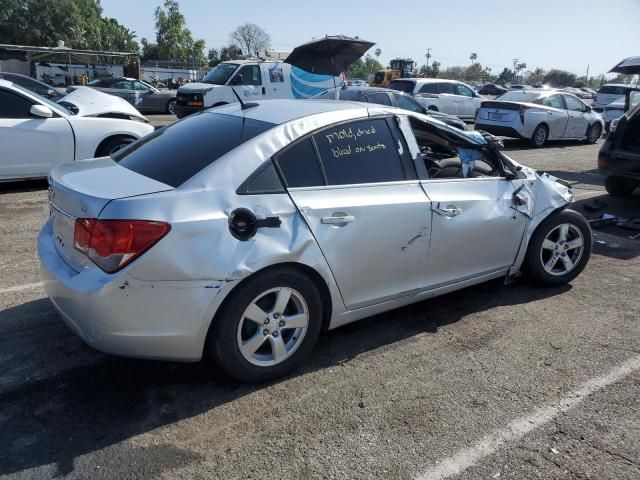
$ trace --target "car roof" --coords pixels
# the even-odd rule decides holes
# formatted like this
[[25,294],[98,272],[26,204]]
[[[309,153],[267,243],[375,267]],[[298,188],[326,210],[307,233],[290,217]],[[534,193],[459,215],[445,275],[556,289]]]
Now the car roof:
[[4,79],[0,79],[0,86],[5,87],[10,87],[14,84],[12,82]]
[[392,89],[382,87],[360,86],[349,86],[345,88],[339,87],[333,87],[328,89],[320,93],[331,92],[337,89],[341,92],[348,92],[352,93],[354,92],[362,94],[374,92],[387,93],[396,94],[400,94],[406,96],[411,96],[403,92]]
[[242,110],[239,104],[235,103],[219,107],[211,111],[218,113],[232,115],[242,116],[256,120],[278,124],[282,124],[303,117],[335,111],[348,110],[352,110],[355,118],[357,116],[368,116],[367,104],[356,102],[334,100],[312,99],[303,100],[297,99],[274,99],[254,102],[257,106]]
[[607,83],[602,86],[611,86],[629,88],[635,88],[635,86],[630,84],[616,83]]
[[399,78],[401,79],[396,79],[391,81],[399,80],[410,81],[414,81],[417,83],[441,83],[445,82],[458,83],[465,83],[457,80],[442,79],[430,78]]

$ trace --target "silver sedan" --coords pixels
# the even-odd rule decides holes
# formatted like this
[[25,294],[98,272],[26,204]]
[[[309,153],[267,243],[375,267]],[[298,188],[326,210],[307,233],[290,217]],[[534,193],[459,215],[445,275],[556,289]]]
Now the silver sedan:
[[255,383],[286,374],[307,357],[321,332],[375,314],[492,279],[516,277],[523,266],[534,281],[555,286],[571,281],[583,270],[591,254],[591,230],[582,216],[567,208],[573,196],[565,183],[520,165],[500,152],[499,145],[477,132],[462,132],[420,113],[355,102],[273,100],[243,105],[237,104],[203,112],[159,130],[109,157],[59,166],[49,175],[51,215],[39,233],[39,254],[46,291],[67,324],[91,346],[112,354],[184,361],[212,358],[234,377]]

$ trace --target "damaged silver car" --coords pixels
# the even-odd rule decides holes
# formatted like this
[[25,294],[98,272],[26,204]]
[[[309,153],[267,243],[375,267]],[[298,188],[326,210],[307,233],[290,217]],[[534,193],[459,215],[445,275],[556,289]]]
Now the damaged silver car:
[[328,101],[269,100],[251,104],[235,104],[196,114],[159,130],[109,157],[55,167],[49,178],[51,214],[39,235],[39,257],[46,291],[68,325],[92,347],[118,355],[185,361],[212,358],[233,377],[256,383],[285,374],[307,357],[322,330],[335,328],[358,319],[492,279],[516,277],[523,268],[534,281],[555,286],[573,280],[584,268],[591,254],[592,238],[589,225],[581,215],[566,208],[573,199],[568,184],[515,163],[481,133],[460,131],[422,114],[370,104]]

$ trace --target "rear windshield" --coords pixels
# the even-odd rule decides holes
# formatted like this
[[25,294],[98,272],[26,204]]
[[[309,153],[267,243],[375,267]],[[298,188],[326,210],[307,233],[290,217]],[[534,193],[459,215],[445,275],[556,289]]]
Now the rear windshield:
[[527,102],[527,103],[531,102],[540,96],[540,92],[535,92],[531,93],[520,90],[521,91],[514,91],[508,92],[496,98],[496,100],[518,102]]
[[179,186],[219,158],[243,143],[272,128],[275,124],[232,115],[204,112],[189,117],[170,126],[160,129],[125,149],[113,155],[113,159],[121,165],[137,173],[174,187]]
[[626,88],[621,86],[618,86],[606,85],[601,87],[598,91],[598,93],[605,94],[610,94],[622,96],[626,94]]
[[415,86],[414,82],[405,80],[395,80],[390,82],[388,88],[400,91],[411,94],[413,91]]

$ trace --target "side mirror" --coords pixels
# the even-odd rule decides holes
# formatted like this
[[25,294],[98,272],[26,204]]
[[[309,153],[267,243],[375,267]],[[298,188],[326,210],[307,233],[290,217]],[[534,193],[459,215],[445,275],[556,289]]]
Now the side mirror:
[[49,118],[53,117],[53,113],[51,109],[49,107],[42,105],[41,105],[36,104],[31,106],[30,113],[31,115],[36,117],[45,118]]
[[234,85],[239,85],[243,83],[243,76],[242,74],[238,74],[232,79],[231,84]]
[[585,112],[587,113],[592,111],[592,107],[590,106],[585,106]]
[[51,98],[57,96],[57,92],[55,90],[51,89],[50,89],[46,91],[46,96],[51,97]]

